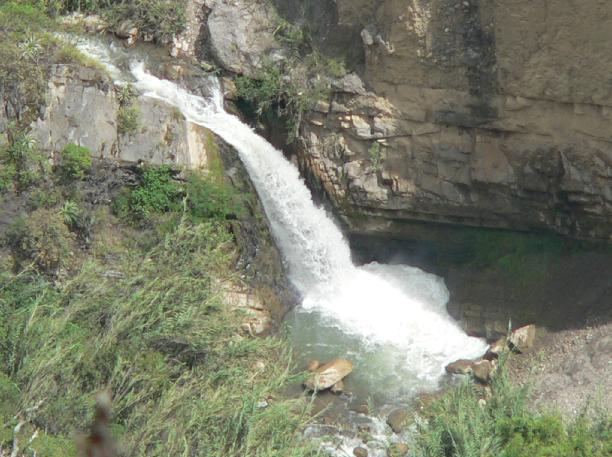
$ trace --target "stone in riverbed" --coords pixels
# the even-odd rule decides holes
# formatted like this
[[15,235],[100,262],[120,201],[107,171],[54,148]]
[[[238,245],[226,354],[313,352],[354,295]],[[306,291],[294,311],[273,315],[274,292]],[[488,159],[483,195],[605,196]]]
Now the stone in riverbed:
[[535,341],[536,331],[535,325],[531,324],[519,328],[513,331],[510,336],[508,341],[511,348],[515,351],[521,353],[526,351],[532,347]]
[[331,387],[330,391],[335,394],[341,394],[344,390],[344,384],[342,380],[340,380]]
[[362,447],[355,447],[353,451],[353,455],[356,457],[368,457],[368,450]]
[[489,383],[496,369],[497,366],[495,362],[484,359],[477,362],[473,363],[472,368],[472,373],[475,380],[484,384]]
[[502,354],[508,350],[508,341],[506,337],[502,337],[492,343],[486,353],[485,358],[490,360],[499,358]]
[[403,430],[406,425],[408,418],[409,414],[407,410],[402,408],[394,410],[390,413],[387,419],[387,424],[390,426],[394,433],[399,434]]
[[353,368],[352,362],[344,359],[334,359],[326,364],[316,368],[311,376],[306,380],[304,384],[307,389],[313,391],[318,391],[328,389],[352,372]]
[[308,364],[307,370],[312,372],[319,368],[321,364],[320,363],[318,360],[311,360]]
[[450,374],[459,374],[466,375],[472,373],[472,367],[474,363],[472,360],[461,359],[447,365],[445,368],[446,372]]

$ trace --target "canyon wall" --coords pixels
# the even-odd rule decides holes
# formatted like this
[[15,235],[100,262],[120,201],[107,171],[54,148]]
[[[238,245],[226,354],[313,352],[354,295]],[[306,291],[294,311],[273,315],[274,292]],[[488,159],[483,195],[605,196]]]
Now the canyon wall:
[[413,221],[528,230],[546,230],[577,237],[611,239],[612,227],[612,3],[600,0],[379,0],[322,0],[306,2],[279,2],[290,19],[305,24],[326,24],[321,46],[335,56],[342,55],[341,43],[347,57],[360,53],[363,64],[354,59],[359,76],[352,74],[336,85],[329,103],[320,103],[301,129],[300,164],[307,175],[325,191],[352,233],[407,235]]

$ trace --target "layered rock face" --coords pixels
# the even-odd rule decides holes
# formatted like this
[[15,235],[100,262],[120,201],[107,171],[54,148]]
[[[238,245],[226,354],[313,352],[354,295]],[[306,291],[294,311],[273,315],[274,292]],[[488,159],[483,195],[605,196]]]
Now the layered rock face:
[[90,148],[94,157],[129,162],[143,162],[153,164],[179,165],[194,169],[205,167],[210,159],[207,145],[210,132],[205,129],[187,121],[180,112],[162,101],[144,97],[136,98],[133,107],[138,111],[136,132],[121,135],[119,127],[120,121],[118,116],[120,108],[114,85],[110,78],[102,72],[88,68],[65,65],[56,65],[51,69],[46,98],[48,102],[43,108],[41,117],[33,124],[30,132],[42,150],[52,155],[62,150],[65,145],[72,142]]
[[530,0],[394,0],[372,1],[305,2],[325,5],[335,23],[328,35],[333,40],[333,27],[342,29],[364,53],[363,86],[355,74],[338,83],[330,103],[320,103],[301,130],[300,163],[309,176],[323,188],[353,233],[405,235],[409,222],[420,221],[525,230],[542,229],[576,237],[612,239],[612,49],[612,3],[595,0],[534,2]]

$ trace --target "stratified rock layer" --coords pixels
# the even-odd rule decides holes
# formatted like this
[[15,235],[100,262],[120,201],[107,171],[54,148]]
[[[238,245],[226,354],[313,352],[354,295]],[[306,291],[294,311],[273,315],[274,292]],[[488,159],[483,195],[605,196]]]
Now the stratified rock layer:
[[353,233],[405,234],[406,222],[421,221],[526,230],[543,229],[578,237],[610,239],[612,232],[612,45],[612,3],[595,0],[534,2],[529,0],[470,1],[430,0],[392,0],[359,2],[367,15],[356,14],[347,0],[339,0],[327,9],[335,14],[335,25],[361,37],[365,59],[364,82],[369,91],[337,89],[328,105],[313,113],[301,132],[304,146],[300,155],[302,166],[331,198]]

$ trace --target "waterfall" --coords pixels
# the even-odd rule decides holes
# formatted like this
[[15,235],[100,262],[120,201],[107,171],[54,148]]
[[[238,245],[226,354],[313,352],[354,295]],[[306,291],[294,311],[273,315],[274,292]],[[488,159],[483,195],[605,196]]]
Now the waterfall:
[[441,278],[408,266],[370,264],[359,268],[352,264],[348,243],[330,215],[314,204],[311,194],[295,166],[286,159],[283,154],[236,117],[224,111],[219,86],[214,87],[214,97],[210,100],[191,94],[171,81],[161,80],[146,72],[142,63],[131,68],[137,85],[147,96],[159,98],[179,108],[188,120],[211,129],[237,150],[261,199],[271,225],[272,232],[287,263],[289,278],[303,295],[302,307],[306,310],[318,311],[345,332],[361,337],[366,344],[391,344],[405,351],[406,363],[415,369],[422,378],[436,379],[443,371],[445,364],[461,357],[474,357],[482,354],[486,346],[481,340],[467,336],[447,314],[445,308],[449,294]]
[[404,370],[408,370],[426,386],[435,385],[443,372],[446,364],[459,358],[471,358],[481,355],[487,347],[482,340],[467,336],[445,311],[449,295],[442,279],[415,268],[403,265],[385,265],[374,263],[359,267],[353,265],[347,241],[331,216],[322,208],[316,206],[309,191],[295,166],[286,159],[283,154],[236,117],[224,111],[222,94],[217,79],[210,79],[214,96],[208,99],[192,94],[173,82],[160,79],[147,72],[143,63],[133,63],[130,69],[136,85],[146,96],[162,100],[178,108],[188,120],[212,130],[238,151],[262,202],[274,236],[286,262],[289,278],[303,296],[301,311],[308,313],[318,313],[327,324],[358,340],[363,347],[390,347],[401,357]]

